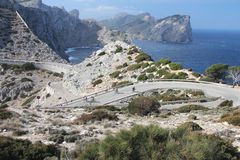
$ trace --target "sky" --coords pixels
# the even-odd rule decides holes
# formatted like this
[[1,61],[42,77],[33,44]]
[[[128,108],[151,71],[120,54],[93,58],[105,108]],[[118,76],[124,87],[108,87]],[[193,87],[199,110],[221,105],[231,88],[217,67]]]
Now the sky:
[[122,12],[126,12],[132,14],[137,14],[147,12],[157,18],[163,18],[167,16],[178,14],[187,15],[191,16],[192,29],[203,29],[226,30],[240,30],[240,0],[43,0],[43,3],[52,6],[64,7],[68,11],[74,9],[78,9],[80,12],[80,19],[94,19],[98,20],[107,19],[112,17],[117,14]]

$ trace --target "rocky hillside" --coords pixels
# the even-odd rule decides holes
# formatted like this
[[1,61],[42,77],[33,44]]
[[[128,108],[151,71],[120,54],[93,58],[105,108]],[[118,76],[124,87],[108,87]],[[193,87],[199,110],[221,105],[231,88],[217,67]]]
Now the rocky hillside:
[[[67,12],[64,8],[52,7],[43,4],[41,0],[26,0],[24,1],[19,1],[20,5],[16,7],[27,23],[31,29],[39,38],[45,42],[55,51],[60,55],[65,58],[67,58],[63,51],[67,48],[75,47],[92,46],[100,46],[113,39],[124,40],[120,33],[106,34],[103,39],[102,33],[106,31],[100,32],[103,28],[97,24],[94,20],[79,20],[79,10],[74,10]],[[111,32],[109,29],[107,32]]]
[[103,48],[92,54],[89,58],[85,59],[81,64],[75,65],[71,71],[65,75],[64,80],[64,87],[71,91],[74,95],[82,95],[113,87],[114,86],[120,85],[131,82],[142,81],[150,79],[162,79],[160,78],[169,79],[197,79],[192,72],[182,68],[183,67],[179,64],[163,59],[158,62],[153,62],[150,56],[143,52],[140,48],[123,42],[118,41],[114,43],[110,43]]
[[111,19],[102,21],[100,22],[101,24],[110,28],[119,30],[119,31],[128,33],[132,38],[150,40],[158,41],[163,42],[180,43],[184,43],[191,42],[192,40],[192,31],[190,21],[190,16],[181,15],[177,15],[166,17],[167,18],[157,20],[148,13],[144,13],[138,15],[120,14]]
[[41,41],[38,37],[34,35],[24,22],[22,21],[21,17],[17,15],[15,11],[11,10],[11,8],[7,9],[7,7],[3,8],[2,9],[0,4],[0,58],[3,59],[10,59],[29,60],[36,61],[34,60],[43,61],[51,61],[65,63],[67,62],[64,60],[59,56],[45,43]]

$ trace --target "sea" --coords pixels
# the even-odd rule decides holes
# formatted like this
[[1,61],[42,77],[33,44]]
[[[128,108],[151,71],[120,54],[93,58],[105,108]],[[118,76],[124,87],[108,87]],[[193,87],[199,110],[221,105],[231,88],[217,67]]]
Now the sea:
[[[240,31],[227,31],[205,30],[193,30],[193,39],[192,43],[186,44],[177,44],[161,43],[153,41],[138,40],[134,40],[132,43],[140,47],[143,51],[147,53],[152,57],[155,62],[162,58],[166,58],[172,61],[183,64],[184,68],[188,68],[200,73],[204,73],[206,69],[213,64],[221,63],[226,64],[233,66],[240,66]],[[70,56],[69,60],[73,63],[76,64],[81,62],[93,52],[100,48],[94,48],[82,47],[80,48],[70,48],[65,52]]]

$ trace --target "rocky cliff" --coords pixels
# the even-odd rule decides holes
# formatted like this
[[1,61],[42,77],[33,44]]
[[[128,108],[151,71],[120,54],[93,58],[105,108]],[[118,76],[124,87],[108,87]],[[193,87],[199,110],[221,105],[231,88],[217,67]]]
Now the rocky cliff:
[[[102,33],[105,32],[105,29],[98,25],[96,21],[92,20],[79,20],[79,10],[74,10],[67,12],[64,8],[52,7],[43,4],[41,0],[26,0],[24,1],[19,1],[20,4],[17,9],[23,17],[33,32],[42,40],[48,44],[52,49],[58,53],[63,57],[66,58],[64,51],[67,48],[75,47],[92,46],[100,46],[106,42],[113,39],[124,40],[121,35],[116,33],[110,34],[105,35],[103,39]],[[113,32],[109,30],[108,30],[107,32]],[[114,35],[114,39],[112,36],[109,35]]]
[[63,59],[52,50],[47,44],[43,42],[36,36],[35,36],[22,19],[13,9],[10,4],[8,7],[7,7],[3,5],[4,0],[0,2],[0,58],[3,59],[12,59],[25,60],[29,60],[36,61],[34,60],[43,61],[51,61],[65,63],[67,62]]
[[137,39],[141,39],[158,41],[163,42],[180,43],[184,43],[191,42],[192,40],[192,32],[190,20],[190,16],[182,15],[177,15],[166,17],[167,18],[157,20],[148,13],[145,13],[137,15],[121,14],[120,14],[111,19],[102,21],[99,23],[110,28],[118,30],[122,32],[126,32],[130,36],[133,38]]

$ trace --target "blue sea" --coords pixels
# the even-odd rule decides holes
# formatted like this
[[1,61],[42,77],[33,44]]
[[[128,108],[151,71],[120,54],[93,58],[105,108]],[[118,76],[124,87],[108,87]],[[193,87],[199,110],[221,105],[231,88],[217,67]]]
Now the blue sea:
[[[161,58],[167,58],[173,61],[183,64],[185,68],[191,68],[195,71],[202,73],[204,72],[206,68],[213,64],[220,63],[228,64],[233,66],[240,65],[240,31],[223,31],[201,30],[193,30],[193,42],[189,44],[169,44],[156,42],[152,41],[134,40],[133,43],[140,47],[144,51],[150,55],[156,62]],[[98,48],[76,48],[71,51],[68,50],[67,54],[70,55],[70,61],[73,63],[78,63],[82,61],[94,51]]]

